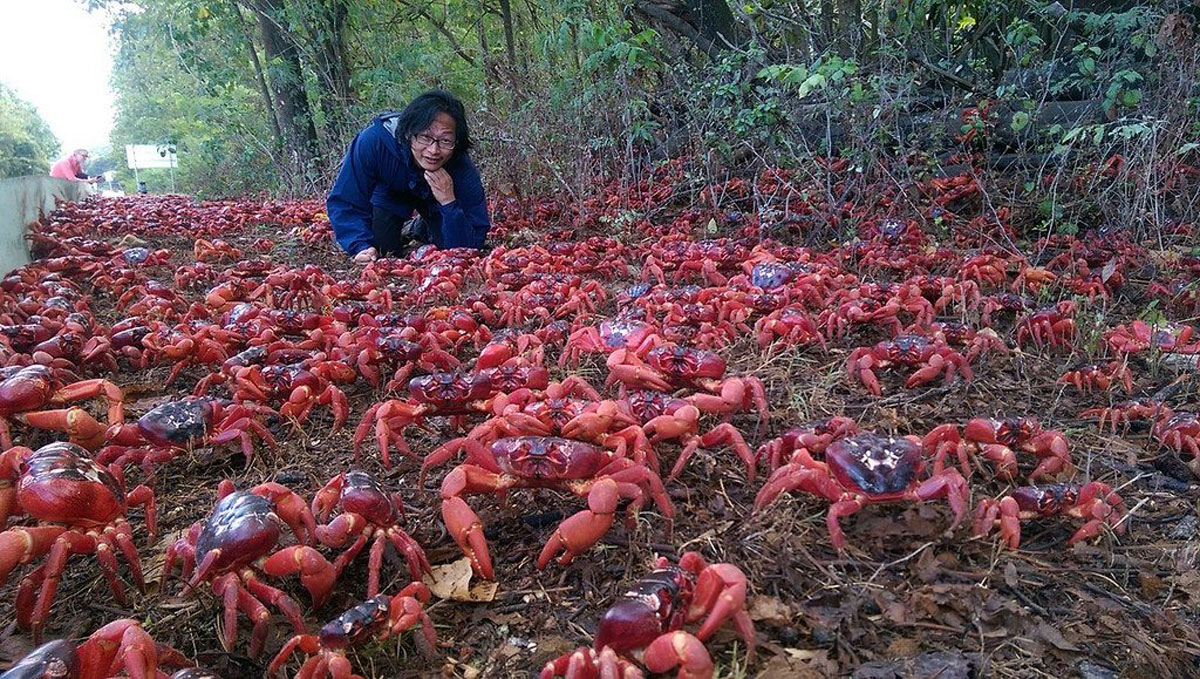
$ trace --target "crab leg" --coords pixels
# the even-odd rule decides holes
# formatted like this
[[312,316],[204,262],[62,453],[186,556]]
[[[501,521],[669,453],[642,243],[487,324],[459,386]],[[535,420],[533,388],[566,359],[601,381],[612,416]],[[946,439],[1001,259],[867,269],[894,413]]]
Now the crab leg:
[[[297,634],[287,641],[268,666],[267,675],[268,679],[274,679],[278,676],[280,671],[297,649],[308,655],[316,654],[319,649],[319,640],[316,635],[308,634]],[[309,664],[316,658],[308,658],[299,674],[304,677]]]
[[415,581],[420,580],[421,573],[431,573],[431,566],[424,551],[414,539],[398,528],[392,528],[387,531],[388,537],[399,552],[404,555],[409,566],[411,575]]
[[32,630],[35,641],[40,643],[41,631],[56,593],[61,575],[70,556],[77,553],[84,554],[96,551],[96,540],[92,537],[84,534],[65,531],[57,537],[52,546],[43,571],[41,586],[36,602],[27,620],[27,626]]

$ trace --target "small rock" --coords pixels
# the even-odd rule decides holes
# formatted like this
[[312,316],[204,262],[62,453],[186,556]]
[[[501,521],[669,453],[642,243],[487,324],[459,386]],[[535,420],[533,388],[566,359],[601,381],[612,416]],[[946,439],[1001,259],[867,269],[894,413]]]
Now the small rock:
[[307,481],[307,475],[303,470],[282,470],[278,472],[275,478],[275,482],[287,486],[295,486],[303,484]]
[[1170,531],[1170,538],[1179,540],[1190,539],[1196,536],[1198,527],[1200,524],[1200,518],[1194,515],[1190,515],[1185,517],[1175,524]]
[[899,668],[899,664],[893,661],[873,661],[861,665],[852,675],[852,679],[900,679]]
[[799,640],[799,634],[796,628],[791,626],[787,626],[779,629],[776,634],[780,642],[781,643],[788,646],[794,646]]
[[910,671],[905,675],[905,679],[973,679],[975,675],[974,661],[958,651],[943,651],[923,654],[915,658]]
[[1087,660],[1084,660],[1079,663],[1078,670],[1081,679],[1119,679],[1119,673],[1115,670],[1106,666],[1097,664]]
[[837,636],[835,630],[824,627],[813,627],[811,636],[814,643],[821,645],[832,645],[836,640]]

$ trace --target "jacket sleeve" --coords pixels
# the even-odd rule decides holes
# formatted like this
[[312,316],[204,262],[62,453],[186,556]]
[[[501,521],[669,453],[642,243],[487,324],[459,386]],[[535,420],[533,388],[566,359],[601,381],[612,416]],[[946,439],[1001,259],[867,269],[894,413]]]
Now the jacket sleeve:
[[442,247],[447,248],[463,247],[482,248],[490,226],[485,195],[479,173],[469,158],[465,159],[464,170],[455,187],[456,201],[440,206],[441,215]]
[[371,197],[378,180],[378,163],[380,150],[377,137],[370,127],[359,134],[351,144],[343,160],[336,180],[326,200],[326,210],[337,241],[344,251],[353,255],[372,246],[373,238],[371,227],[372,210]]

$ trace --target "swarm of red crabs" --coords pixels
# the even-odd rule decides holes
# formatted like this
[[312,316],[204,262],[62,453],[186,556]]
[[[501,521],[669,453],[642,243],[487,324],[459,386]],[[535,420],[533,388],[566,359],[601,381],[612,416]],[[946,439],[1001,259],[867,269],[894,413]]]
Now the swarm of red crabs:
[[[1027,253],[1001,247],[991,231],[1012,233],[1007,208],[988,221],[964,217],[980,189],[967,175],[921,185],[925,208],[950,230],[936,235],[918,217],[895,218],[901,201],[886,191],[873,208],[831,204],[783,171],[707,189],[738,201],[765,190],[794,199],[791,221],[733,209],[638,224],[638,236],[618,238],[598,227],[613,223],[615,204],[592,202],[578,208],[498,202],[491,251],[427,248],[354,268],[336,253],[320,203],[193,203],[178,197],[100,200],[65,206],[28,234],[37,259],[0,279],[0,584],[9,580],[16,622],[39,642],[83,574],[101,574],[108,607],[152,606],[141,563],[163,556],[162,583],[171,596],[198,597],[221,620],[219,645],[252,657],[273,653],[267,674],[343,679],[363,673],[372,642],[416,643],[424,654],[439,654],[439,610],[430,606],[431,555],[462,552],[476,577],[506,582],[524,568],[570,570],[574,561],[603,559],[597,544],[695,544],[692,495],[737,486],[751,524],[805,510],[825,514],[821,545],[856,558],[873,548],[856,514],[938,513],[944,540],[969,540],[1014,549],[1123,537],[1130,523],[1121,478],[1089,478],[1079,432],[1034,406],[988,401],[996,375],[1052,377],[1024,387],[1086,399],[1100,429],[1138,436],[1200,473],[1200,415],[1158,393],[1160,366],[1196,365],[1200,339],[1184,320],[1200,306],[1187,282],[1200,268],[1189,256],[1169,260],[1146,291],[1169,316],[1094,326],[1095,308],[1125,299],[1127,271],[1147,253],[1123,232],[1096,229],[1079,238],[1044,237]],[[757,583],[739,566],[685,551],[635,582],[602,617],[588,646],[547,661],[541,676],[586,679],[672,673],[681,678],[710,678],[715,632],[729,622],[753,659],[757,637],[746,604]],[[120,620],[78,647],[41,648],[24,663],[84,663],[93,676],[162,676],[162,667],[199,672],[131,620]],[[923,418],[851,416],[946,398],[977,408]],[[668,165],[626,198],[646,209],[666,201],[679,168]],[[848,237],[835,248],[787,245],[830,214]],[[219,472],[182,503],[177,496],[181,476],[198,469]],[[525,531],[511,494],[555,518]],[[313,475],[282,473],[298,449],[321,458]],[[176,532],[162,549],[152,549],[162,516]],[[187,250],[150,246],[187,235]],[[511,235],[529,230],[543,235],[529,246]],[[830,161],[824,171],[841,178],[846,166]]]

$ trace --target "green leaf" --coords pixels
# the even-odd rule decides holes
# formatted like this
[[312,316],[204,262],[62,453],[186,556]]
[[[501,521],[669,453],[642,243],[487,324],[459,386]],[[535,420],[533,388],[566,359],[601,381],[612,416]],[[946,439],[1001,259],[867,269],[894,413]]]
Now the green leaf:
[[1014,132],[1020,132],[1028,127],[1030,120],[1029,114],[1023,111],[1019,111],[1014,114],[1010,125]]
[[1135,107],[1140,103],[1142,96],[1140,90],[1136,89],[1125,90],[1122,96],[1122,103],[1127,107],[1131,108]]

